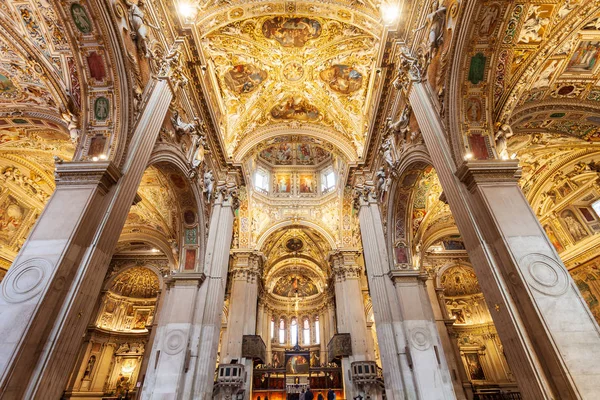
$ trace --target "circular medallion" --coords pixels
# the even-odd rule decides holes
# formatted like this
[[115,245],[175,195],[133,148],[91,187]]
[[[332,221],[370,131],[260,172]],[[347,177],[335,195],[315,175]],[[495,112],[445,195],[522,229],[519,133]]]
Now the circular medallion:
[[424,351],[428,349],[431,345],[431,336],[428,330],[424,327],[416,327],[410,330],[410,336],[413,347],[419,350]]
[[299,251],[303,248],[303,244],[302,240],[295,238],[291,238],[286,242],[286,246],[288,250],[294,252]]
[[300,63],[294,62],[290,62],[283,67],[283,76],[288,80],[294,82],[299,80],[303,77],[304,73],[304,68]]
[[170,355],[174,355],[182,351],[185,343],[185,333],[181,330],[176,329],[169,332],[168,333],[165,340],[165,346],[164,351]]
[[51,262],[39,258],[35,258],[26,261],[21,264],[11,268],[8,272],[2,283],[2,296],[7,302],[14,303],[19,303],[31,299],[42,291],[52,268]]
[[525,278],[529,285],[538,292],[555,297],[560,296],[568,290],[569,286],[569,277],[565,267],[561,265],[554,259],[543,254],[532,253],[527,255],[521,259],[520,263],[524,268],[524,272],[528,272],[529,276]]

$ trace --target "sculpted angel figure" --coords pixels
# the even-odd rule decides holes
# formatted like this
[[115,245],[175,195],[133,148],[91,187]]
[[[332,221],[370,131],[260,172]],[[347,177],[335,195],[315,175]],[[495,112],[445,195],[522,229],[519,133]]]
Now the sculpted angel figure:
[[200,134],[193,134],[193,148],[195,149],[193,152],[193,158],[191,162],[193,168],[198,168],[204,161],[205,157],[206,145],[206,141],[204,136],[201,132]]
[[391,183],[391,178],[387,177],[384,167],[381,167],[376,174],[376,189],[379,196],[379,201],[383,200],[384,193],[388,190]]
[[147,27],[149,26],[155,29],[159,29],[158,27],[151,24],[148,21],[143,10],[144,4],[143,0],[138,0],[137,4],[126,0],[126,3],[129,8],[129,20],[132,30],[131,37],[135,40],[138,51],[142,52],[146,58],[150,58],[151,56],[149,33]]
[[72,113],[71,111],[67,110],[62,110],[62,115],[63,119],[67,124],[67,128],[69,132],[70,138],[72,143],[77,144],[79,139],[80,131],[78,127],[78,120],[77,116]]
[[381,147],[381,151],[385,162],[388,166],[390,168],[393,170],[395,168],[395,164],[394,159],[392,152],[392,138],[388,137],[383,143]]
[[388,129],[395,134],[400,134],[398,133],[405,134],[408,130],[409,122],[410,120],[411,108],[408,103],[404,108],[400,117],[396,122],[392,122],[391,117],[388,121]]
[[446,21],[446,7],[440,4],[439,0],[433,0],[431,6],[431,12],[426,17],[426,23],[422,26],[416,29],[415,32],[425,28],[429,24],[428,49],[428,61],[431,61],[436,50],[440,47],[443,42],[443,38]]
[[203,192],[207,197],[209,203],[212,199],[213,190],[214,186],[214,177],[212,171],[209,170],[204,173],[203,181],[204,185]]
[[171,121],[176,133],[180,136],[187,134],[191,134],[197,131],[197,127],[195,123],[190,123],[183,121],[178,111],[176,109],[171,117]]
[[502,124],[499,129],[495,136],[496,148],[498,156],[502,159],[508,159],[509,157],[507,147],[507,143],[508,139],[514,135],[511,127],[507,124]]

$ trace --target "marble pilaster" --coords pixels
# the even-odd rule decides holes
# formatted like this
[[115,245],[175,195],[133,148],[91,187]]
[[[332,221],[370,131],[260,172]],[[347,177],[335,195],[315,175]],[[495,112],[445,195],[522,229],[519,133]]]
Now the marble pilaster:
[[359,219],[367,276],[372,300],[383,372],[386,389],[387,399],[418,399],[417,391],[407,350],[408,343],[403,329],[400,308],[393,283],[389,276],[390,266],[381,216],[377,201],[377,196],[372,188],[364,187],[357,195],[357,205],[359,209]]
[[[338,333],[349,333],[352,345],[352,355],[348,357],[343,357],[342,362],[343,371],[349,371],[353,361],[374,361],[374,355],[369,349],[369,340],[361,284],[361,268],[357,263],[358,252],[352,251],[341,251],[333,254],[330,258],[335,279],[335,290]],[[344,380],[345,398],[352,399],[365,393],[351,381],[349,373],[344,373]],[[370,393],[371,397],[379,398],[378,394]]]
[[201,287],[197,300],[196,311],[194,317],[195,327],[190,348],[190,371],[185,378],[183,398],[206,399],[212,398],[216,362],[228,269],[233,230],[234,211],[237,207],[237,188],[229,186],[223,186],[217,190],[216,200],[213,205],[206,250],[204,272],[206,279]]
[[150,81],[148,88],[148,99],[132,135],[123,166],[119,169],[109,161],[57,163],[57,187],[1,285],[0,304],[0,391],[11,398],[55,399],[59,397],[65,387],[79,350],[80,342],[72,337],[82,337],[96,302],[113,251],[144,172],[176,87],[169,84],[168,67],[160,78]]
[[420,398],[429,399],[456,399],[448,365],[436,325],[430,300],[426,291],[425,283],[427,279],[427,275],[415,270],[392,270],[390,276],[394,282],[401,309],[404,328],[408,339],[415,378]]
[[600,355],[600,330],[561,260],[541,227],[517,183],[518,165],[517,161],[475,160],[456,165],[448,144],[446,130],[432,99],[432,94],[425,83],[421,82],[418,71],[408,72],[404,71],[407,95],[453,214],[466,246],[502,342],[506,344],[504,351],[524,398],[541,399],[594,399],[600,391],[600,371],[593,366]]

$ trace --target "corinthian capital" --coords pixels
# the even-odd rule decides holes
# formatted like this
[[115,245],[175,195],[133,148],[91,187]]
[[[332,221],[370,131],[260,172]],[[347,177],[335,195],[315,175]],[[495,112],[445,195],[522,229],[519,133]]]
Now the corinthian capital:
[[230,206],[235,211],[239,206],[238,190],[238,186],[230,183],[222,185],[217,188],[217,192],[215,197],[215,201],[222,204],[224,206]]
[[410,51],[406,48],[402,48],[400,53],[399,60],[398,77],[393,81],[393,86],[398,90],[407,90],[412,82],[421,82],[423,79],[423,72],[421,63],[417,58],[411,55]]
[[181,52],[179,48],[182,41],[177,40],[167,55],[166,54],[160,62],[160,69],[159,67],[158,77],[169,81],[174,90],[180,87],[187,85],[188,79],[183,72],[183,66]]
[[355,209],[360,209],[360,207],[368,205],[372,203],[377,203],[378,198],[377,191],[374,185],[366,184],[362,184],[354,187],[353,196],[354,196],[353,200]]
[[245,280],[251,283],[257,282],[261,277],[263,269],[264,256],[260,253],[247,251],[237,251],[232,254],[232,269],[231,267],[232,278],[238,280]]
[[330,260],[332,267],[333,274],[338,282],[348,279],[359,279],[362,269],[357,263],[357,259],[361,252],[354,250],[341,250],[330,255]]

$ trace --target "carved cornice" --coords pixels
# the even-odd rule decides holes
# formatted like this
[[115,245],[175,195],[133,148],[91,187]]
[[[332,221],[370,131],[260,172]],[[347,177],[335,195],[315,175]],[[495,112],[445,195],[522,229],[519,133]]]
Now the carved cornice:
[[63,162],[59,160],[56,164],[55,175],[56,187],[67,186],[84,186],[97,185],[102,194],[106,194],[115,183],[119,180],[122,175],[116,166],[110,161],[86,162],[87,161],[73,162]]
[[521,170],[517,160],[471,160],[463,163],[458,169],[455,174],[467,187],[472,193],[478,184],[483,184],[507,183],[512,182],[516,184],[521,175]]
[[171,274],[168,278],[165,279],[165,283],[168,289],[174,286],[195,286],[200,287],[206,278],[206,275],[203,273],[179,273],[175,274]]
[[395,285],[398,283],[415,283],[413,282],[418,281],[424,285],[428,278],[428,274],[426,272],[417,270],[389,270],[388,275],[394,284]]

